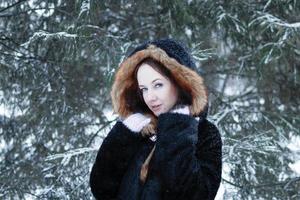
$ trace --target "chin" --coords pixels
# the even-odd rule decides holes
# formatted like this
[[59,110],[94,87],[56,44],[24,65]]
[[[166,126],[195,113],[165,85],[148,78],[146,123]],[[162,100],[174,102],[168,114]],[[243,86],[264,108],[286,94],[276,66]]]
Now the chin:
[[161,113],[162,112],[156,112],[152,111],[153,114],[158,117]]
[[157,117],[161,114],[166,113],[163,111],[161,111],[157,113],[154,113]]
[[163,109],[157,112],[152,111],[153,114],[157,117],[161,114],[165,113],[166,111]]

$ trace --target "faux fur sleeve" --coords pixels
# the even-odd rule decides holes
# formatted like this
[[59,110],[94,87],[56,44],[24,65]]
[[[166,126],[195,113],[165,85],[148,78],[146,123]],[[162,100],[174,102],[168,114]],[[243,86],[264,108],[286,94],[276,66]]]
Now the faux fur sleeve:
[[107,200],[112,200],[117,198],[118,191],[122,180],[122,178],[126,171],[131,160],[136,152],[138,148],[141,143],[141,137],[137,134],[130,131],[122,122],[118,121],[114,126],[107,136],[104,140],[99,150],[94,164],[90,176],[90,184],[91,190],[93,194],[96,199]]
[[154,169],[159,175],[163,185],[164,190],[163,195],[163,199],[214,199],[218,189],[221,180],[222,144],[219,132],[216,127],[205,119],[200,122],[199,125],[197,120],[190,116],[176,113],[166,113],[160,115],[158,121],[158,131],[156,148],[154,154]]

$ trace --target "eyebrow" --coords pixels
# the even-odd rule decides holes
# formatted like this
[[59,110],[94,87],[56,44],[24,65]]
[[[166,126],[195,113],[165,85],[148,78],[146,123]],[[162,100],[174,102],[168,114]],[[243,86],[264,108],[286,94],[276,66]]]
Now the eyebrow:
[[[162,80],[158,78],[154,80],[150,83],[153,83],[158,80]],[[139,87],[143,86],[145,85],[139,85]]]

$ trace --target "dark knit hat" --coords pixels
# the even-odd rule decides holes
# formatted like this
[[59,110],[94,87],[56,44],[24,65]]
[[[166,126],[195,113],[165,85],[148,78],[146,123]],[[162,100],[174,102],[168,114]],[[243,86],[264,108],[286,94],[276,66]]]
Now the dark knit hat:
[[141,45],[137,47],[130,53],[128,57],[132,56],[134,54],[139,51],[146,49],[149,45],[154,45],[159,48],[165,51],[169,57],[176,59],[179,63],[195,71],[196,71],[196,66],[192,57],[188,49],[184,44],[179,41],[173,39],[167,38],[165,39],[159,39],[145,42]]

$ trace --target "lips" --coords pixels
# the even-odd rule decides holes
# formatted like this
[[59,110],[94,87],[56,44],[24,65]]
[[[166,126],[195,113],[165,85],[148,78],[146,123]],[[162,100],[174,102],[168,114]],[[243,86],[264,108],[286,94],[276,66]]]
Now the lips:
[[158,111],[160,109],[161,105],[155,105],[157,106],[152,106],[152,110],[154,111]]

